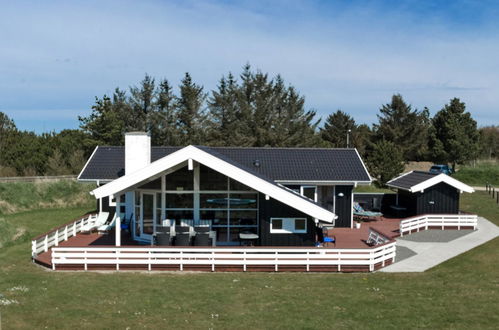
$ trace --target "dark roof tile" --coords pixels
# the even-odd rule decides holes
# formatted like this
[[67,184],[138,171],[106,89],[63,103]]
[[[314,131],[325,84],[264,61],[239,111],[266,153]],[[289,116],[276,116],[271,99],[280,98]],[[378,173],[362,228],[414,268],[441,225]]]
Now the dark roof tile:
[[[278,181],[370,181],[370,177],[364,167],[355,149],[300,148],[251,148],[229,147],[212,147],[198,146],[198,147],[239,167],[243,168],[268,179]],[[124,174],[124,147],[106,147],[99,147],[78,179],[82,180],[114,180]],[[151,151],[151,161],[155,161],[182,148],[180,147],[153,147]],[[254,165],[255,161],[259,163],[258,167]]]
[[429,180],[440,173],[434,173],[419,171],[414,171],[407,174],[401,176],[392,180],[387,183],[388,185],[393,187],[400,188],[408,190],[412,187],[423,182]]

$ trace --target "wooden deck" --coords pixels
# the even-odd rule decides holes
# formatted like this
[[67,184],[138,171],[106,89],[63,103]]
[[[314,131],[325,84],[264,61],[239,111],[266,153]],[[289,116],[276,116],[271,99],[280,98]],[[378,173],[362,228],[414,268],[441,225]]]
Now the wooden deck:
[[[398,231],[400,219],[390,219],[384,218],[379,221],[363,222],[360,229],[340,228],[336,228],[328,231],[327,236],[334,235],[336,239],[336,244],[326,243],[324,247],[328,248],[343,249],[361,249],[372,248],[366,243],[369,233],[369,228],[371,227],[390,239],[399,236]],[[73,237],[59,243],[59,247],[103,247],[115,245],[115,234],[112,230],[110,233],[105,235],[96,233],[86,234],[80,233]],[[37,255],[34,261],[39,264],[52,269],[52,248]],[[121,239],[122,243],[122,247],[146,247],[150,245],[141,245],[132,239],[129,234],[124,232]],[[344,267],[341,271],[368,271],[368,267]],[[93,269],[110,270],[115,268],[111,265],[97,265],[89,269]],[[299,267],[281,267],[282,271],[304,271]],[[257,267],[252,271],[272,271],[272,267]],[[328,268],[320,267],[314,267],[312,271],[333,271]],[[175,270],[175,267],[156,267],[156,270]],[[239,267],[225,267],[226,271],[238,271]],[[62,267],[57,269],[81,269],[81,267]],[[129,266],[128,268],[138,270],[144,267]],[[204,267],[193,267],[193,270],[204,270]],[[221,272],[224,268],[224,266],[216,269]],[[284,249],[297,247],[281,247]],[[382,266],[377,265],[376,269]],[[332,270],[337,268],[330,267]]]
[[327,236],[331,236],[334,235],[336,239],[336,243],[326,243],[324,246],[334,248],[365,248],[370,247],[367,243],[370,227],[382,234],[388,238],[393,239],[400,236],[399,229],[401,218],[387,218],[381,217],[380,220],[374,221],[366,221],[361,223],[361,229],[341,228],[335,228],[327,231]]
[[[81,247],[104,246],[115,246],[115,233],[113,229],[109,234],[104,234],[92,233],[88,234],[80,233],[73,237],[70,237],[67,241],[59,242],[59,247]],[[38,264],[51,268],[52,252],[49,248],[48,252],[44,252],[39,254],[34,260]],[[139,246],[138,242],[133,240],[128,233],[122,233],[122,239],[121,237],[122,246]]]

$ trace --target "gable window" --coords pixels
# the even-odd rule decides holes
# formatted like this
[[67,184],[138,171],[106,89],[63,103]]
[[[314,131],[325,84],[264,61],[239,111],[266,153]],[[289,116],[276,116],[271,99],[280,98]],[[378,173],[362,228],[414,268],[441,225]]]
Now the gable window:
[[270,233],[280,234],[301,233],[307,233],[307,218],[270,218]]

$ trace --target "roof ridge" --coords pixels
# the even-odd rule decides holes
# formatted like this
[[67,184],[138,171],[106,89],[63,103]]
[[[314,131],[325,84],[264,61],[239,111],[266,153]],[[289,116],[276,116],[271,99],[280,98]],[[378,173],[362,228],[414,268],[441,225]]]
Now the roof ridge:
[[[278,149],[283,150],[347,150],[349,151],[356,150],[356,148],[338,148],[316,147],[250,147],[228,146],[218,146],[196,145],[192,145],[196,147],[201,147],[213,149],[251,149],[260,150],[265,149],[274,150]],[[151,148],[177,148],[181,149],[188,146],[151,146]],[[124,148],[124,145],[117,146],[105,145],[98,145],[98,147],[105,148]]]

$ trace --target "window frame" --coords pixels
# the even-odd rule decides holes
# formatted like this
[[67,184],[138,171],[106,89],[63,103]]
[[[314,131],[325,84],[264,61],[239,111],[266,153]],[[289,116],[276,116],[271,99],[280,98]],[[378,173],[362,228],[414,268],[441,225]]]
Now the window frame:
[[[270,233],[275,234],[306,234],[308,231],[307,218],[301,217],[286,218],[282,217],[274,217],[270,218]],[[305,221],[305,227],[306,228],[297,230],[296,227],[296,220],[301,220]],[[282,220],[282,227],[281,229],[277,229],[273,228],[273,221],[276,220]]]

